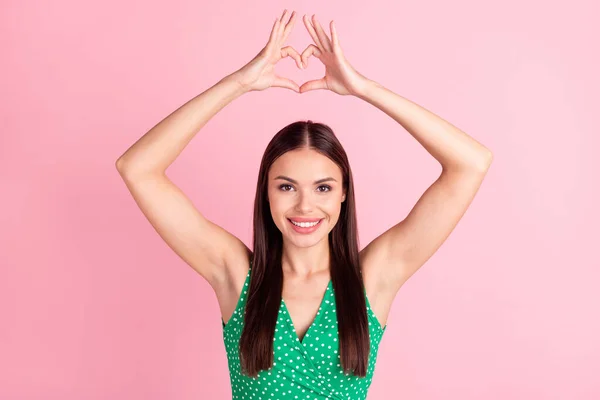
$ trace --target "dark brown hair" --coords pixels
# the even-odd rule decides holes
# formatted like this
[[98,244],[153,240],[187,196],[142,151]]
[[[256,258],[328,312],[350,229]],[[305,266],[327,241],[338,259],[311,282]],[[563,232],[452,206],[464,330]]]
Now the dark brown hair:
[[259,371],[271,368],[273,361],[273,338],[282,297],[283,277],[281,261],[282,257],[283,239],[281,232],[273,221],[268,202],[268,171],[277,158],[289,151],[302,148],[312,149],[329,158],[341,168],[343,179],[343,187],[346,191],[346,198],[342,204],[338,221],[329,234],[331,280],[335,295],[339,335],[339,351],[342,368],[347,372],[360,377],[366,376],[368,358],[370,346],[364,287],[359,262],[359,246],[352,172],[344,149],[329,126],[308,120],[295,122],[285,127],[274,136],[266,148],[260,165],[254,206],[252,271],[243,329],[240,341],[240,359],[243,373],[256,378]]

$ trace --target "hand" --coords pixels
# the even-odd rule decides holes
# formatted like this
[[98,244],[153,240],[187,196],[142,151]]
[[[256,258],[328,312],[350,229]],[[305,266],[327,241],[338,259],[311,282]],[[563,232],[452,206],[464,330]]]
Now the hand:
[[285,10],[281,18],[277,18],[271,32],[270,38],[267,44],[254,59],[232,75],[241,86],[249,91],[255,90],[259,91],[271,87],[281,87],[290,89],[299,92],[299,87],[297,83],[287,78],[279,76],[274,73],[274,67],[280,60],[286,57],[290,57],[294,59],[299,68],[303,68],[300,55],[292,46],[281,47],[286,40],[295,23],[296,12],[292,12],[290,20],[284,24],[289,11]]
[[300,94],[311,90],[324,89],[328,89],[340,95],[356,95],[360,94],[367,83],[368,79],[356,71],[348,62],[345,58],[339,43],[337,32],[333,20],[330,23],[331,41],[313,14],[312,23],[306,15],[302,18],[308,31],[316,45],[312,44],[307,47],[303,52],[301,57],[305,68],[308,64],[308,57],[314,54],[326,67],[325,76],[321,79],[309,81],[300,86]]

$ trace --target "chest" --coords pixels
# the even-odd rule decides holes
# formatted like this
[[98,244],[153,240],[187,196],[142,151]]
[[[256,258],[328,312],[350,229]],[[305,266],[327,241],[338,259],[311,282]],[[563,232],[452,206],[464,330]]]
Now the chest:
[[282,306],[284,312],[288,314],[291,323],[298,339],[302,341],[307,332],[315,322],[321,311],[329,313],[325,308],[333,305],[330,298],[331,282],[316,282],[309,284],[293,284],[285,285],[282,294]]

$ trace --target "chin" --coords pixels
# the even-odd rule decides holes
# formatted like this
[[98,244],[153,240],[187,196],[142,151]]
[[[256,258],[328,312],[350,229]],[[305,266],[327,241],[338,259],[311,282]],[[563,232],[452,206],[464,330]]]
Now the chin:
[[288,242],[292,244],[294,246],[300,248],[309,248],[314,246],[321,242],[322,240],[326,238],[320,237],[316,238],[303,238],[299,239],[295,238],[288,238]]

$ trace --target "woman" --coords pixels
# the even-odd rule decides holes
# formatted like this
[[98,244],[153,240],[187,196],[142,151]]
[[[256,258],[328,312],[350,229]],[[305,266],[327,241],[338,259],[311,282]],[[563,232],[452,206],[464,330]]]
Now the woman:
[[[282,47],[294,25],[296,14],[285,11],[281,18],[276,19],[267,45],[252,61],[179,108],[138,140],[117,162],[117,168],[142,211],[166,243],[210,284],[217,296],[223,318],[223,334],[229,362],[233,398],[365,399],[372,379],[378,347],[394,297],[405,281],[433,255],[454,228],[474,197],[491,163],[491,152],[457,128],[424,109],[358,73],[345,58],[332,20],[330,39],[314,16],[302,19],[314,42],[301,55],[290,47]],[[283,87],[302,93],[311,90],[326,89],[338,94],[356,96],[377,107],[397,121],[442,164],[443,172],[419,200],[406,218],[381,235],[359,252],[352,173],[345,152],[331,129],[325,124],[297,121],[278,132],[269,144],[261,162],[255,200],[253,252],[232,235],[203,217],[186,197],[165,175],[165,171],[206,122],[230,102],[244,93],[263,90],[270,87]],[[325,77],[301,85],[274,74],[274,66],[284,57],[292,57],[301,69],[312,54],[326,66]]]

